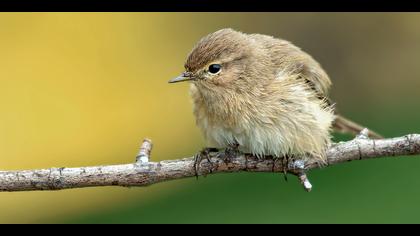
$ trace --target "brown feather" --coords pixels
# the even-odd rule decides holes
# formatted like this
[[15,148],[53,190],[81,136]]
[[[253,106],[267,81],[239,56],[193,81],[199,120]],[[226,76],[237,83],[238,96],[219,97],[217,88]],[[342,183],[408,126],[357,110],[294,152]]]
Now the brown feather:
[[[223,148],[237,142],[241,151],[252,153],[258,156],[271,155],[276,156],[297,155],[325,160],[325,151],[330,142],[330,133],[335,116],[332,105],[328,103],[328,91],[332,83],[328,76],[319,64],[309,55],[289,42],[269,36],[258,34],[246,34],[230,29],[223,29],[203,37],[191,51],[185,63],[186,70],[193,78],[190,91],[194,106],[194,113],[197,123],[210,145]],[[208,68],[209,64],[220,64],[222,69],[219,74],[210,74]]]

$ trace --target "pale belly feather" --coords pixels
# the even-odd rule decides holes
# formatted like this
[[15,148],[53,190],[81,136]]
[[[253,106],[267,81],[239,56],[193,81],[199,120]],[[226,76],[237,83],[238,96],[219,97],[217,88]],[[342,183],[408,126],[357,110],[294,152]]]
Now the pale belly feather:
[[225,148],[233,144],[239,144],[239,150],[245,153],[251,153],[259,157],[267,155],[276,156],[283,156],[287,154],[296,152],[297,147],[292,143],[294,142],[291,137],[286,137],[281,134],[286,134],[288,131],[282,131],[283,125],[267,127],[255,124],[250,127],[239,127],[231,128],[220,126],[206,126],[206,121],[200,122],[199,126],[205,135],[209,143],[209,145],[220,148]]

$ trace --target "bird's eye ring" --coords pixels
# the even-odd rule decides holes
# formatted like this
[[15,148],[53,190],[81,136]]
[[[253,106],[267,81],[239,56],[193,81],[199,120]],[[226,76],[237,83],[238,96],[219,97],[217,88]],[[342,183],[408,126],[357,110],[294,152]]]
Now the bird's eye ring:
[[221,65],[219,64],[211,64],[208,69],[208,70],[211,74],[215,74],[219,73],[221,69]]

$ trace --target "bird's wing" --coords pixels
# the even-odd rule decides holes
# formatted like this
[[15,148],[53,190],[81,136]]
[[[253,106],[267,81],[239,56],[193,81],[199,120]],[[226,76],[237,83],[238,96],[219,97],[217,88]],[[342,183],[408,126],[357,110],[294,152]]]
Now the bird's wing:
[[[306,70],[302,70],[301,73],[302,74],[301,79],[305,79],[305,81],[309,88],[314,90],[318,98],[326,101],[326,105],[329,107],[334,107],[335,119],[332,126],[335,131],[343,133],[349,133],[353,135],[359,134],[365,127],[365,126],[359,124],[339,114],[337,110],[334,106],[335,106],[334,102],[328,97],[327,92],[327,87],[323,86],[322,81],[330,80],[327,78],[323,78],[323,76],[327,76],[325,72],[323,72],[322,68],[316,68],[312,67],[312,69]],[[372,138],[379,139],[384,138],[377,133],[373,131],[369,130],[368,136]],[[311,65],[308,67],[311,68]]]
[[[333,129],[338,132],[345,133],[349,133],[355,135],[359,134],[365,127],[339,114],[336,108],[334,103],[328,96],[328,91],[330,87],[331,83],[330,79],[319,63],[312,58],[309,54],[307,54],[298,48],[289,43],[287,51],[288,51],[289,61],[293,61],[288,65],[292,65],[296,68],[292,68],[299,74],[296,79],[303,79],[310,89],[314,90],[317,97],[325,101],[327,107],[334,107],[335,119],[333,123]],[[368,135],[373,138],[379,139],[383,137],[377,133],[369,130]]]
[[331,82],[328,76],[319,63],[308,54],[290,42],[282,39],[260,34],[250,34],[249,37],[255,41],[256,47],[263,50],[264,55],[269,55],[274,68],[276,68],[283,73],[295,74],[299,78],[305,79],[305,82],[313,89],[314,89],[319,97],[325,97],[328,95],[328,91],[331,85]]

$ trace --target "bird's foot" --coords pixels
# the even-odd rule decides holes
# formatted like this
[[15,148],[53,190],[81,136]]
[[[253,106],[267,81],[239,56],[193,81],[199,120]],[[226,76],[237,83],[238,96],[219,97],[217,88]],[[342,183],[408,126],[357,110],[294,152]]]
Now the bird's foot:
[[287,183],[288,179],[287,177],[289,166],[289,162],[291,159],[292,158],[288,155],[287,155],[283,157],[277,157],[273,156],[272,159],[273,160],[272,167],[272,172],[275,172],[277,166],[280,165],[282,166],[282,171],[284,179]]
[[283,170],[282,170],[284,178],[287,183],[288,180],[287,175],[288,171],[289,163],[294,161],[293,156],[291,155],[286,155],[283,159],[282,157],[282,162]]
[[239,150],[239,144],[232,144],[226,148],[224,152],[219,153],[217,157],[221,158],[225,163],[226,164],[228,164],[230,162],[241,153]]
[[194,165],[193,165],[195,173],[196,178],[198,179],[198,175],[200,168],[200,164],[205,158],[210,165],[210,173],[212,172],[213,166],[213,165],[210,159],[210,152],[215,152],[219,150],[217,148],[213,148],[207,147],[202,150],[197,154],[194,157]]

